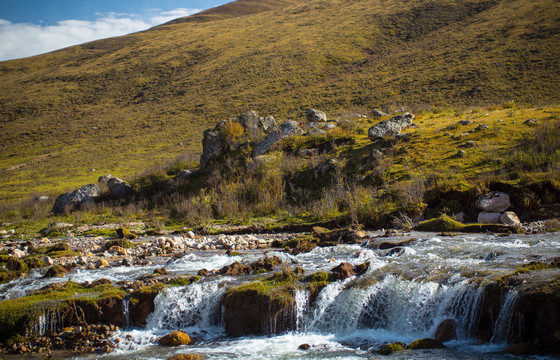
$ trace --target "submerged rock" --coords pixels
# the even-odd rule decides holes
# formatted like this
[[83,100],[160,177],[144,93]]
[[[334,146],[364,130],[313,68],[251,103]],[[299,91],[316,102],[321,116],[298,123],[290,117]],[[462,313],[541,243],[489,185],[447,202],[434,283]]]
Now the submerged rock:
[[444,319],[438,326],[434,334],[434,339],[440,342],[446,342],[457,338],[456,329],[456,321],[453,319]]
[[423,338],[425,339],[419,339],[414,341],[407,346],[407,349],[411,350],[428,349],[432,349],[445,348],[445,344],[444,346],[440,341],[433,339],[427,338]]
[[348,278],[352,276],[357,276],[361,275],[366,272],[369,267],[369,262],[359,265],[355,266],[347,262],[343,262],[331,270],[332,275],[333,279],[342,280]]
[[158,344],[164,346],[173,346],[190,345],[194,343],[190,336],[181,330],[177,331],[174,331],[169,334],[162,337],[158,340]]
[[405,350],[406,345],[404,343],[400,342],[397,342],[389,344],[383,345],[380,349],[376,351],[378,354],[385,355],[389,355],[395,352]]

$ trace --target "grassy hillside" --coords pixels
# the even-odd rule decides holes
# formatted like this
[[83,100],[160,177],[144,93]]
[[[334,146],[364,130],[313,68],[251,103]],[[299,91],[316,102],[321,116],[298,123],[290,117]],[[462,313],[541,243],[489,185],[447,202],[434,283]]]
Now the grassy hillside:
[[518,104],[535,105],[557,103],[560,92],[560,8],[555,0],[461,1],[446,0],[424,1],[367,0],[257,1],[253,0],[228,5],[209,12],[132,35],[94,42],[26,59],[0,62],[0,200],[8,202],[38,193],[63,191],[94,180],[103,173],[130,178],[146,169],[170,162],[182,154],[200,151],[202,130],[221,120],[251,109],[284,120],[290,118],[301,119],[307,107],[321,108],[334,118],[352,109],[367,111],[373,107],[389,109],[405,106],[412,110],[502,104],[514,99]]

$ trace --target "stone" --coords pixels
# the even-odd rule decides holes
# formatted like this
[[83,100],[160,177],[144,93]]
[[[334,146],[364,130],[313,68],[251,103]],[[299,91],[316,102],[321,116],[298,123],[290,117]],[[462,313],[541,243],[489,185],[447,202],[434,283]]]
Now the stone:
[[406,113],[402,115],[398,115],[388,120],[380,122],[380,123],[373,126],[368,130],[368,136],[371,141],[382,138],[386,136],[393,136],[397,135],[405,128],[411,125],[414,118],[414,114]]
[[188,231],[186,234],[188,238],[193,239],[195,238],[195,233],[192,231]]
[[502,192],[492,192],[484,195],[478,198],[476,202],[476,207],[480,210],[488,212],[497,212],[501,213],[508,209],[511,205],[510,198],[509,194]]
[[120,246],[114,245],[109,248],[109,252],[118,254],[119,255],[127,255],[127,250]]
[[337,280],[342,280],[348,278],[352,276],[357,276],[361,275],[366,272],[369,267],[369,262],[356,266],[352,265],[352,263],[344,262],[331,269],[332,277]]
[[474,123],[472,122],[474,121],[470,120],[466,119],[468,120],[462,120],[458,122],[459,124],[464,126],[467,125]]
[[222,155],[226,147],[226,143],[223,135],[221,131],[208,129],[203,134],[203,142],[202,140],[203,151],[201,155],[200,162],[201,167],[205,166],[212,160]]
[[47,271],[44,276],[45,278],[60,277],[64,277],[66,274],[67,269],[60,265],[52,265]]
[[106,174],[99,177],[97,183],[103,185],[107,185],[107,182],[114,177],[110,174]]
[[299,345],[298,349],[301,350],[309,350],[311,346],[309,344],[305,343],[300,345]]
[[49,244],[52,242],[47,238],[42,238],[40,241],[41,244]]
[[445,348],[445,346],[441,342],[434,339],[426,338],[422,339],[419,339],[414,341],[407,346],[407,349],[411,350],[430,349]]
[[458,150],[456,154],[454,155],[458,158],[463,158],[465,156],[466,152],[463,150]]
[[108,179],[106,185],[109,190],[111,199],[119,200],[130,196],[134,194],[134,190],[130,184],[121,179],[115,177],[111,177],[113,178]]
[[466,219],[466,214],[464,212],[460,212],[455,215],[455,220],[459,222],[464,223]]
[[489,212],[483,211],[479,213],[477,220],[478,223],[483,224],[496,224],[500,223],[500,221],[501,213],[497,212]]
[[338,164],[336,160],[332,158],[331,158],[324,161],[320,164],[318,165],[316,169],[317,171],[320,175],[324,175],[333,170],[337,168]]
[[195,169],[186,169],[178,172],[174,179],[177,183],[181,183],[185,182],[193,176],[199,172]]
[[50,266],[52,266],[54,264],[54,260],[48,256],[46,256],[42,259],[45,264],[45,265]]
[[51,199],[50,198],[49,196],[38,196],[40,197],[35,197],[34,200],[36,202],[45,202]]
[[158,340],[158,344],[164,346],[173,346],[190,345],[194,343],[190,336],[181,330],[177,331],[174,331],[169,334],[164,336]]
[[434,334],[434,339],[440,342],[446,342],[457,338],[456,329],[456,321],[450,318],[444,320],[438,325]]
[[501,223],[507,225],[520,225],[521,223],[520,219],[519,218],[516,214],[515,212],[510,211],[506,211],[501,215],[500,220]]
[[313,109],[309,108],[311,109],[307,109],[306,113],[307,121],[310,122],[326,122],[327,118],[326,114],[322,111],[317,110]]
[[490,128],[486,125],[484,124],[480,124],[473,130],[476,131],[480,131],[489,129]]
[[266,134],[270,134],[273,131],[278,127],[278,125],[274,117],[272,116],[267,116],[263,118],[260,118],[260,125],[262,129]]
[[276,130],[271,133],[265,137],[265,139],[256,145],[253,151],[253,156],[256,157],[261,155],[272,149],[278,142],[285,138],[289,137],[303,134],[303,131],[298,125],[295,121],[289,121],[291,120],[285,122]]
[[377,353],[382,355],[386,355],[386,356],[398,351],[402,351],[405,350],[406,345],[404,343],[398,342],[397,342],[389,344],[383,345],[380,349],[376,351]]
[[390,257],[397,257],[401,256],[405,253],[405,249],[401,247],[395,247],[391,249],[383,256]]
[[95,199],[101,195],[101,190],[97,184],[88,184],[72,192],[63,194],[57,197],[53,206],[52,211],[55,214],[61,214],[67,211],[75,210],[74,209],[87,203],[92,203]]
[[382,117],[388,115],[382,111],[377,109],[373,109],[371,115],[374,117]]
[[254,132],[259,130],[259,117],[258,113],[252,110],[242,114],[237,117],[237,121],[241,124],[248,133]]
[[217,272],[221,275],[232,276],[236,276],[245,274],[249,274],[253,271],[251,267],[238,262],[234,262],[233,264],[225,266]]
[[109,265],[108,261],[106,259],[102,258],[95,263],[95,266],[98,268],[104,267],[108,267]]
[[19,249],[14,249],[13,251],[12,249],[11,255],[16,258],[22,258],[26,256],[27,254],[27,253]]

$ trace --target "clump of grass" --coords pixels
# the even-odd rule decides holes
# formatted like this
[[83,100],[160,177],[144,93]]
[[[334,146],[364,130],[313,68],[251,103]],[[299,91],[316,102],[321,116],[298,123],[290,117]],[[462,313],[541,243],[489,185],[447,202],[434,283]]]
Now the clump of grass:
[[447,232],[460,231],[466,226],[459,222],[452,219],[446,215],[442,215],[439,217],[428,220],[421,222],[416,226],[416,230],[420,231],[439,232]]

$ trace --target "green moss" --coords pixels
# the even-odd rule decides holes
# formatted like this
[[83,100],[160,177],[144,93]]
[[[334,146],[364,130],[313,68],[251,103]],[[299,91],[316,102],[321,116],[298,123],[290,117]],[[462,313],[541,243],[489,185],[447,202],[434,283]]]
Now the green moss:
[[419,339],[414,341],[407,346],[406,349],[413,350],[428,349],[432,349],[445,348],[445,345],[444,345],[440,342],[436,340],[428,338],[424,338],[426,339]]
[[305,281],[309,283],[322,283],[326,284],[330,282],[331,281],[331,277],[329,273],[324,271],[320,271],[312,274],[306,277],[305,277],[304,281]]
[[130,249],[135,247],[135,244],[123,238],[121,239],[117,239],[109,241],[107,241],[105,245],[105,249],[108,250],[113,246],[119,246],[126,249]]
[[168,284],[168,285],[173,286],[187,286],[191,284],[200,280],[202,276],[193,276],[189,277],[185,276],[180,276],[182,277],[175,278],[171,280]]
[[26,263],[23,261],[14,257],[10,257],[6,263],[6,269],[16,272],[21,273],[26,273],[30,270],[29,269]]
[[116,236],[121,239],[135,239],[137,236],[129,231],[128,229],[124,228],[118,228],[116,232]]
[[15,299],[0,301],[0,341],[5,341],[15,335],[25,335],[27,330],[34,324],[38,317],[46,310],[52,310],[64,308],[72,302],[77,300],[94,302],[101,299],[112,297],[122,298],[126,293],[122,290],[109,284],[100,285],[92,288],[86,288],[73,282],[68,282],[64,284],[54,285],[45,289],[37,291],[31,295]]
[[421,231],[435,232],[454,231],[460,231],[466,226],[459,222],[452,219],[446,215],[441,215],[440,217],[428,220],[421,222],[416,226],[416,230]]
[[378,354],[385,355],[389,355],[395,352],[405,350],[405,344],[400,342],[396,342],[396,343],[387,344],[382,346],[377,352]]

